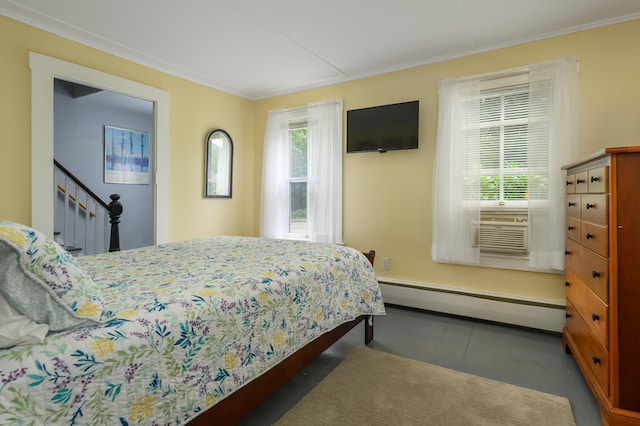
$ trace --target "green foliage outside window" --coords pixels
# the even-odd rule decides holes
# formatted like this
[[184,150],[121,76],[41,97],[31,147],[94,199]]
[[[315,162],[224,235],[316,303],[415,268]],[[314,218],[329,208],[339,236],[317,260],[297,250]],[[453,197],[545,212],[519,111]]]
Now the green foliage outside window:
[[290,130],[290,151],[291,155],[290,160],[290,173],[291,177],[307,177],[307,128],[298,128]]
[[308,129],[305,127],[295,128],[290,130],[290,176],[297,181],[290,182],[290,220],[307,220],[307,155],[308,154],[307,143]]
[[[547,177],[542,175],[530,176],[523,174],[515,174],[513,175],[503,175],[502,182],[504,187],[501,192],[501,178],[497,175],[487,175],[479,177],[480,193],[480,200],[487,201],[491,201],[510,200],[514,201],[532,199],[548,199],[548,181]],[[470,187],[478,182],[477,178],[465,177],[465,186]],[[536,194],[530,193],[529,186],[531,181],[531,187],[536,188]],[[469,195],[470,191],[464,191]]]

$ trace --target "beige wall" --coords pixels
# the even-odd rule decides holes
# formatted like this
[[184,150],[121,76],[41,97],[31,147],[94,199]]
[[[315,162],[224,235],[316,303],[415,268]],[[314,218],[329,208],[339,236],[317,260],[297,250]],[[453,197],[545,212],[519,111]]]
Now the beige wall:
[[[29,50],[105,72],[167,91],[170,95],[169,239],[178,240],[200,236],[226,234],[253,235],[255,203],[254,185],[254,102],[186,81],[104,53],[0,16],[0,133],[0,182],[4,183],[0,204],[0,219],[9,220],[30,224],[31,216],[31,171],[30,167],[31,141],[31,118]],[[233,190],[233,199],[203,199],[204,159],[204,139],[209,131],[217,127],[225,128],[233,137],[235,150]]]
[[[640,144],[640,54],[640,21],[634,21],[432,64],[406,70],[268,99],[257,102],[256,119],[256,186],[259,182],[261,145],[267,110],[292,107],[327,98],[343,98],[346,110],[356,108],[416,99],[420,100],[421,114],[419,150],[402,152],[344,154],[344,239],[347,245],[363,249],[377,249],[376,271],[380,277],[420,283],[459,287],[479,291],[562,301],[564,297],[564,279],[559,275],[440,264],[431,261],[431,200],[438,102],[437,83],[444,78],[479,74],[522,66],[569,55],[577,55],[581,60],[580,80],[583,104],[582,153],[586,155],[608,146]],[[390,257],[389,271],[381,271],[379,258],[383,256]],[[259,206],[260,192],[256,192],[255,206]]]
[[[578,55],[581,59],[581,85],[583,104],[583,155],[610,146],[639,144],[640,124],[640,54],[640,21],[629,22],[428,65],[407,70],[253,102],[174,77],[61,38],[0,16],[0,180],[3,184],[3,194],[0,204],[0,219],[30,223],[30,79],[27,52],[33,51],[116,75],[162,89],[171,94],[170,139],[169,238],[175,240],[210,235],[258,235],[263,134],[267,110],[292,107],[327,98],[342,98],[346,109],[417,99],[421,100],[420,150],[404,152],[349,154],[344,156],[344,240],[348,245],[362,249],[376,249],[379,257],[390,257],[391,269],[382,272],[379,260],[375,264],[379,275],[387,278],[559,301],[564,299],[563,277],[556,275],[438,264],[431,261],[431,191],[437,115],[437,82],[443,78],[476,74],[522,66],[566,55]],[[204,138],[213,127],[223,127],[233,136],[235,151],[232,199],[208,200],[202,197]]]

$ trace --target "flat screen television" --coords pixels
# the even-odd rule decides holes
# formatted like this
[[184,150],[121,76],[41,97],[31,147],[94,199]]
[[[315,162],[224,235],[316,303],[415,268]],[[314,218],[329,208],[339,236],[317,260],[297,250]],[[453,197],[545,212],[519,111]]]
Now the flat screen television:
[[418,149],[419,100],[407,102],[357,109],[347,111],[347,153],[362,152],[384,152],[392,150],[399,150]]

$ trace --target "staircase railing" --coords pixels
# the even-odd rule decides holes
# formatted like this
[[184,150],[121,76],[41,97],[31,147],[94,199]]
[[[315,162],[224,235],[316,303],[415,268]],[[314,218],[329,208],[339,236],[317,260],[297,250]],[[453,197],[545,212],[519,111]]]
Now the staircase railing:
[[75,255],[85,255],[116,251],[120,251],[119,223],[123,210],[119,194],[110,194],[111,202],[107,204],[81,181],[54,158],[55,174],[55,189],[57,197],[56,215],[60,214],[62,217],[56,219],[56,227],[62,222],[62,231],[56,232],[56,238],[61,245]]

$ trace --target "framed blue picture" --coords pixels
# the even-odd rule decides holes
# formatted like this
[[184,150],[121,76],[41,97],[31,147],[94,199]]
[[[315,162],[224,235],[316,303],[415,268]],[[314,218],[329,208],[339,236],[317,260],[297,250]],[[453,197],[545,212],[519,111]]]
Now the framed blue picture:
[[104,183],[127,184],[150,184],[150,152],[151,146],[149,133],[104,125]]

